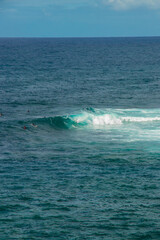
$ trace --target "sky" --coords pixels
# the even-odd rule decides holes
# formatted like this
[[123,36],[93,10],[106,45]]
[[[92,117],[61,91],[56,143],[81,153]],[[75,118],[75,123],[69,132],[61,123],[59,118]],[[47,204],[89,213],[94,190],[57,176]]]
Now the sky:
[[121,37],[144,36],[160,36],[160,0],[0,0],[0,37]]

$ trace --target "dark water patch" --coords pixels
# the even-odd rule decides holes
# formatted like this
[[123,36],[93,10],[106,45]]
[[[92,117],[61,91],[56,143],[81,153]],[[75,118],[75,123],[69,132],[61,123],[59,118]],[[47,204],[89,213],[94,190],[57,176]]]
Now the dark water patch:
[[138,233],[138,232],[134,234],[131,235],[129,239],[141,240],[145,239],[143,240],[151,240],[149,239],[153,240],[157,240],[160,236],[160,232],[156,230],[157,231],[152,232],[154,231],[149,231],[146,233]]
[[35,199],[29,196],[22,195],[18,197],[18,200],[24,202],[30,202],[34,200]]
[[21,204],[8,204],[4,205],[1,205],[0,207],[0,211],[3,212],[14,212],[17,208],[17,211],[23,210],[27,208],[27,207]]

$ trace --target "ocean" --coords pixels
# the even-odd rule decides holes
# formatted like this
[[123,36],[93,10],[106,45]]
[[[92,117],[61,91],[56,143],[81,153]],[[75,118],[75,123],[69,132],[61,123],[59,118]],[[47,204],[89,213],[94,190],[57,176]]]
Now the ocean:
[[60,240],[155,240],[160,239],[160,37],[138,38],[0,38],[0,167],[0,240],[33,240],[53,239]]

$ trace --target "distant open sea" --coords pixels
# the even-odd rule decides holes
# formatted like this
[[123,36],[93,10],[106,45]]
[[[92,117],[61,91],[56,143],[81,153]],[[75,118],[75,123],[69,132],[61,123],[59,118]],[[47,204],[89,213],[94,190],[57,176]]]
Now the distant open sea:
[[0,38],[0,201],[0,240],[56,240],[160,240],[160,234],[160,37],[155,37],[144,38]]

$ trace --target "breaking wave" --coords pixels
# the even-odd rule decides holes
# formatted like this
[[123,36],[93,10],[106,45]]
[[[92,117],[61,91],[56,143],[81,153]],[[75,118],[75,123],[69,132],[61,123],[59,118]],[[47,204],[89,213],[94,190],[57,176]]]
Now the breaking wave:
[[76,114],[72,115],[59,116],[51,117],[39,118],[35,120],[36,124],[46,124],[57,129],[64,129],[85,128],[103,128],[123,125],[126,124],[149,124],[153,123],[160,122],[160,109],[151,109],[153,110],[147,109],[108,109],[102,110],[90,108],[87,108]]

